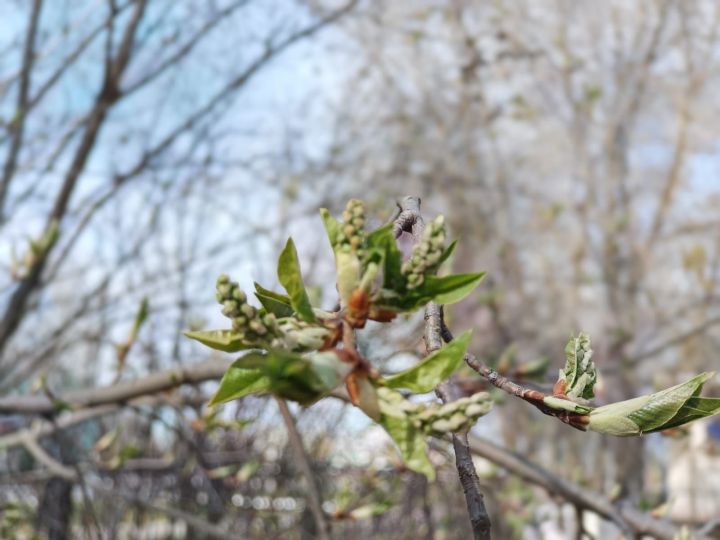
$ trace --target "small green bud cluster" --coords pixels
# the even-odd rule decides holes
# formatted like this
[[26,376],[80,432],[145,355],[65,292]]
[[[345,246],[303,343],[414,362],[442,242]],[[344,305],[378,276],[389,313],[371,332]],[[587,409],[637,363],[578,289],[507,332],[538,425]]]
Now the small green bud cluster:
[[402,272],[407,278],[408,289],[414,289],[423,284],[425,275],[434,273],[438,268],[444,249],[446,234],[444,223],[444,217],[441,215],[429,224],[424,233],[421,242],[415,246],[410,257],[402,266]]
[[363,246],[365,242],[365,210],[363,202],[358,199],[351,199],[348,202],[342,216],[344,220],[337,238],[337,242],[343,252],[355,252],[361,255]]
[[279,319],[279,328],[282,334],[283,345],[290,350],[315,350],[321,348],[325,343],[330,334],[330,330],[322,326],[319,326],[291,317]]
[[232,327],[235,332],[243,335],[247,342],[268,341],[280,333],[275,315],[271,313],[262,314],[254,307],[248,303],[246,295],[239,287],[238,282],[232,282],[225,273],[218,277],[216,285],[216,299],[222,306],[222,313],[232,321]]
[[430,435],[441,436],[447,433],[462,431],[469,429],[475,424],[478,418],[488,413],[493,405],[488,392],[480,392],[443,405],[437,404],[427,405],[417,404],[407,401],[401,406],[411,417],[415,427]]

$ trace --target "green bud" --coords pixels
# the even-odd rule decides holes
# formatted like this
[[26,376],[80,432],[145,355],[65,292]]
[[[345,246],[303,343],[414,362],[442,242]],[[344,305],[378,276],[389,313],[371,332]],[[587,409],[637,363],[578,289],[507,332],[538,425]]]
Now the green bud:
[[232,297],[236,300],[241,303],[245,303],[247,300],[246,294],[238,287],[238,288],[234,289],[232,295]]
[[256,315],[256,309],[252,306],[249,304],[244,304],[240,307],[242,312],[248,319],[252,320]]
[[492,403],[488,401],[483,403],[473,403],[469,405],[465,408],[465,414],[469,417],[475,419],[488,413],[492,406]]
[[464,427],[468,421],[467,417],[461,412],[456,412],[458,413],[453,414],[449,421],[450,426],[452,431],[457,431]]
[[236,301],[230,300],[226,300],[223,305],[222,312],[224,316],[231,317],[235,317],[238,313],[238,305]]
[[440,419],[433,422],[431,426],[431,429],[436,432],[442,434],[447,433],[452,431],[452,425],[448,420],[444,419]]
[[231,297],[232,289],[230,284],[224,283],[220,284],[217,288],[217,293],[224,299]]
[[262,336],[266,334],[267,330],[260,320],[254,319],[256,320],[251,320],[248,324],[249,328],[259,335]]
[[228,275],[223,273],[219,275],[216,282],[216,286],[220,286],[220,285],[229,283],[230,279]]

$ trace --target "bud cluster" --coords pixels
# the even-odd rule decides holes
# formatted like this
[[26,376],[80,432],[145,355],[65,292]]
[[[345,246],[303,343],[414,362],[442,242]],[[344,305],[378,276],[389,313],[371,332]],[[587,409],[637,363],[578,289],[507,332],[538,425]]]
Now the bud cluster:
[[216,285],[216,299],[222,306],[222,313],[232,321],[232,327],[234,331],[242,335],[243,339],[249,342],[268,341],[280,333],[275,315],[271,313],[262,315],[258,310],[247,302],[246,294],[241,290],[236,282],[232,282],[225,273],[218,277]]
[[365,210],[363,202],[358,199],[350,199],[342,215],[343,219],[343,223],[337,237],[337,242],[343,252],[354,252],[360,255],[365,241],[365,232],[364,228],[365,222]]
[[475,424],[478,418],[488,413],[493,405],[488,392],[478,392],[478,393],[442,405],[438,404],[425,405],[404,401],[397,405],[410,416],[416,428],[430,435],[441,436],[447,433],[462,431],[469,429]]
[[434,273],[438,268],[444,250],[444,246],[446,235],[444,223],[444,217],[441,215],[434,219],[425,230],[421,242],[415,246],[410,257],[402,266],[402,272],[407,278],[408,289],[414,289],[422,285],[425,275]]
[[315,350],[323,347],[331,334],[331,331],[325,327],[312,324],[292,317],[283,318],[278,321],[278,327],[282,335],[282,340],[285,347],[291,350]]

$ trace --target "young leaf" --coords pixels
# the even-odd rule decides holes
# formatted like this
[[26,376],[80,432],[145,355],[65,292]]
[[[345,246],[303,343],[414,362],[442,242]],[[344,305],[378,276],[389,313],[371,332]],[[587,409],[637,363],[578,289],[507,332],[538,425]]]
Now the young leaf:
[[337,237],[340,230],[340,224],[330,213],[327,209],[321,207],[320,212],[327,234],[330,244],[334,251],[337,244]]
[[720,399],[698,397],[703,385],[714,373],[710,372],[698,375],[683,383],[653,394],[603,406],[593,410],[590,414],[589,428],[595,431],[620,436],[630,436],[659,431],[682,425],[694,420],[720,413]]
[[448,378],[459,366],[462,362],[469,343],[472,331],[468,330],[456,339],[430,355],[414,366],[404,371],[391,376],[385,379],[385,385],[390,388],[404,388],[417,393],[423,393],[431,391],[441,382]]
[[[238,366],[238,362],[234,362],[228,369],[221,380],[219,388],[208,405],[215,405],[236,399],[252,393],[265,392],[269,390],[270,380],[258,369],[248,369]],[[261,357],[262,355],[258,353],[251,353],[242,358],[256,356]]]
[[455,303],[463,299],[476,288],[485,276],[484,272],[479,273],[461,274],[456,274],[442,277],[426,276],[425,280],[421,288],[424,294],[430,297],[431,300],[439,304],[447,305]]
[[351,364],[341,361],[334,352],[330,351],[305,355],[294,353],[279,349],[271,349],[266,352],[246,355],[236,361],[234,366],[245,369],[259,370],[269,381],[268,390],[281,397],[299,402],[304,405],[312,404],[328,392],[342,383],[345,378],[352,368]]
[[315,318],[311,304],[303,283],[297,252],[292,238],[289,238],[284,249],[281,254],[278,261],[278,277],[280,282],[286,290],[290,298],[292,307],[300,318],[308,322],[314,322]]
[[454,240],[443,252],[439,260],[438,265],[439,266],[443,264],[447,259],[449,259],[455,250],[457,245],[457,240]]
[[456,274],[442,277],[430,276],[425,276],[423,283],[418,287],[410,292],[398,294],[394,291],[381,290],[382,296],[376,300],[378,306],[398,311],[414,311],[432,301],[441,304],[450,304],[455,303],[463,299],[475,289],[486,274],[484,273]]
[[288,317],[292,316],[294,311],[289,297],[264,288],[255,281],[255,295],[267,311],[274,314],[277,318]]
[[593,351],[590,347],[590,337],[585,333],[581,332],[577,337],[571,336],[565,348],[566,363],[564,369],[560,371],[559,379],[557,384],[562,393],[572,398],[592,399],[594,395],[593,387],[597,379],[597,371],[592,360]]
[[214,349],[226,352],[235,352],[252,348],[256,348],[256,345],[245,342],[243,336],[232,330],[211,330],[209,331],[195,331],[185,332],[184,335]]
[[404,291],[406,278],[402,274],[401,270],[402,262],[402,254],[399,249],[393,234],[392,224],[389,224],[370,233],[367,238],[367,244],[370,249],[375,248],[383,253],[383,287],[389,290],[400,292]]

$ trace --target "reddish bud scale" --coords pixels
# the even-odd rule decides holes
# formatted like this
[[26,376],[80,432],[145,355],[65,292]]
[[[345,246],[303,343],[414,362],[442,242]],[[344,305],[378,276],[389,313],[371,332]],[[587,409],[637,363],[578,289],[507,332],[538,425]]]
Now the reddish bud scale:
[[566,392],[566,387],[567,383],[564,379],[559,379],[555,384],[553,387],[552,394],[558,397],[565,396]]
[[367,320],[370,306],[370,302],[368,294],[363,288],[356,288],[351,294],[347,303],[347,313],[346,317],[349,323],[355,328],[363,328]]

